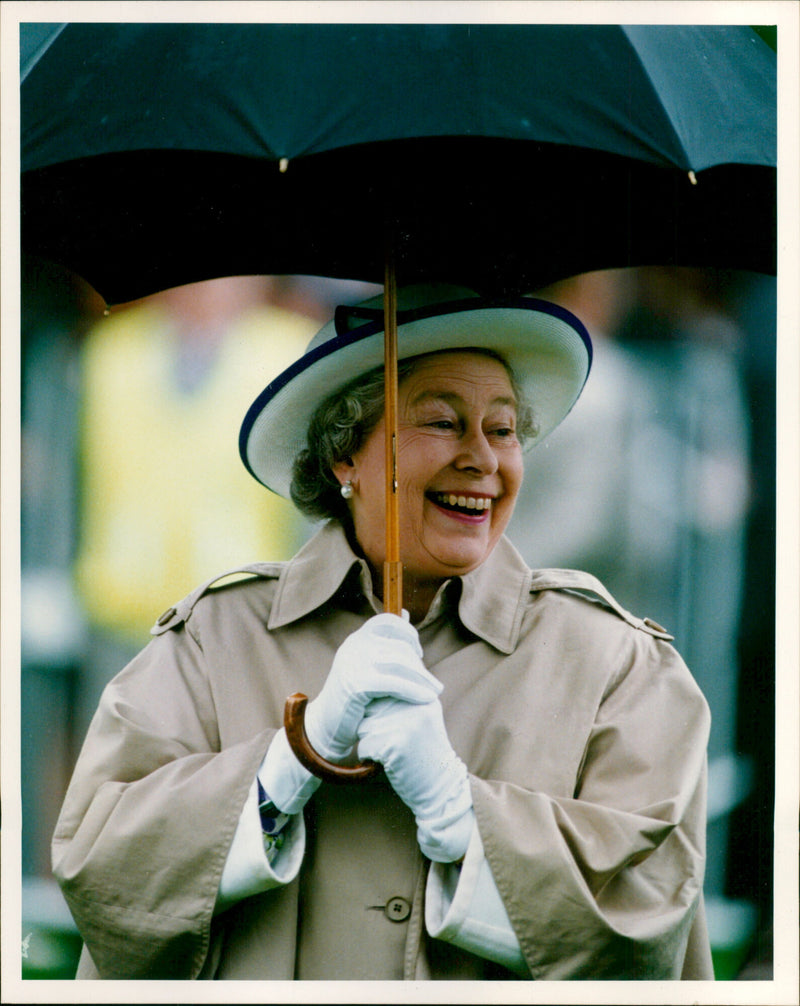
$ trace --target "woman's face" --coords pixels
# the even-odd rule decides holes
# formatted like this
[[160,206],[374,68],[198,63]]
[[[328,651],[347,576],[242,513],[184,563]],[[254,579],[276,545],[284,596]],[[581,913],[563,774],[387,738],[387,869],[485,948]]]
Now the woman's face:
[[[460,351],[433,354],[420,358],[412,372],[399,384],[397,465],[401,556],[406,586],[417,586],[468,573],[488,557],[511,518],[523,475],[521,447],[516,435],[517,405],[507,371],[501,362],[480,353]],[[385,528],[384,423],[382,419],[351,461],[338,463],[334,470],[341,483],[350,478],[355,493],[350,501],[357,541],[376,573],[381,574],[385,557]]]

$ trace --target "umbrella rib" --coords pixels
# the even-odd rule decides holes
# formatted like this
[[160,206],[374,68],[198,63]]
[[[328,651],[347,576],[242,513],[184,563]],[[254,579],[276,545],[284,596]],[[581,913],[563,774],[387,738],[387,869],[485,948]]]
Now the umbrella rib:
[[20,71],[20,86],[24,83],[29,74],[57,39],[65,28],[67,27],[68,23],[59,23],[52,31],[25,59]]
[[[673,138],[683,158],[683,167],[688,172],[692,172],[695,166],[692,162],[686,147],[668,109],[663,100],[661,100],[658,88],[654,84],[647,64],[640,53],[629,26],[621,25],[629,44],[630,50],[641,70],[643,78],[656,98],[658,107],[661,111]],[[662,150],[654,147],[661,156],[667,156],[668,160],[674,159]]]

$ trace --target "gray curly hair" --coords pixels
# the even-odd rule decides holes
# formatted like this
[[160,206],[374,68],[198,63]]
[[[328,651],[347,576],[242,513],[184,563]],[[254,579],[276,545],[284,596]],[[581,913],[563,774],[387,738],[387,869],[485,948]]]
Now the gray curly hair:
[[[378,367],[359,377],[324,400],[312,415],[307,435],[307,446],[295,457],[290,491],[292,500],[301,512],[312,519],[336,519],[346,525],[350,523],[350,512],[340,492],[340,484],[333,472],[335,463],[350,459],[363,445],[383,416],[385,399],[383,367]],[[500,354],[488,349],[478,348],[469,350],[497,360],[507,371],[517,403],[517,436],[521,443],[537,432],[530,406],[523,401],[521,389],[510,367]],[[420,359],[433,353],[398,361],[398,385],[412,373]]]

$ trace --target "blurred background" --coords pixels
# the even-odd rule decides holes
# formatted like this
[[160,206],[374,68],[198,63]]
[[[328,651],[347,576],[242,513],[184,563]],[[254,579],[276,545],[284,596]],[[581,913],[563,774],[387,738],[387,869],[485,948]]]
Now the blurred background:
[[[148,640],[148,630],[160,613],[203,581],[243,562],[288,559],[314,529],[290,506],[250,478],[238,458],[238,428],[250,403],[269,380],[296,358],[339,303],[354,303],[381,291],[377,286],[309,277],[234,277],[178,288],[104,313],[102,301],[78,279],[40,261],[25,261],[22,278],[22,664],[21,713],[23,977],[72,978],[81,944],[50,872],[50,840],[70,775],[102,688]],[[706,895],[717,979],[772,978],[775,614],[775,278],[749,273],[689,269],[641,268],[586,274],[536,292],[575,311],[592,334],[596,357],[586,390],[566,422],[526,459],[526,482],[508,533],[530,565],[583,568],[598,576],[625,607],[666,627],[708,698],[712,712]]]

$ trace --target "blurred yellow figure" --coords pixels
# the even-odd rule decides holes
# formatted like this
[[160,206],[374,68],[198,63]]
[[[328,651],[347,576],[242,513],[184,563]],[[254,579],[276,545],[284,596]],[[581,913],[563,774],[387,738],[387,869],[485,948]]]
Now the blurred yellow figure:
[[233,566],[259,559],[277,560],[290,557],[308,533],[291,504],[259,487],[243,467],[237,452],[238,431],[249,403],[271,378],[299,357],[319,324],[314,319],[267,302],[267,280],[253,277],[189,285],[114,312],[88,334],[84,359],[80,541],[75,573],[78,589],[91,624],[139,643],[161,611],[202,581]]

